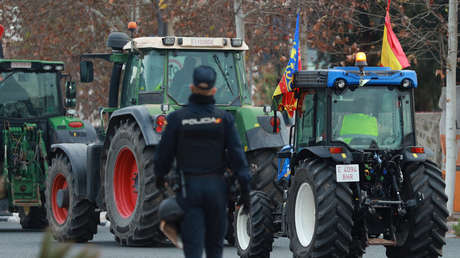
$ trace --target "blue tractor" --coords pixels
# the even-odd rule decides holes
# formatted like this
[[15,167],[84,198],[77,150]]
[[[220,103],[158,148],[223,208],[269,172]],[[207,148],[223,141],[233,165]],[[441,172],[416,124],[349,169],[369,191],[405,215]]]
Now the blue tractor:
[[392,70],[387,67],[367,67],[364,52],[356,56],[358,67],[338,67],[326,70],[300,71],[294,75],[294,88],[298,102],[294,125],[291,129],[289,144],[279,154],[279,169],[278,182],[284,193],[282,205],[275,205],[265,193],[257,191],[250,194],[252,206],[249,216],[237,210],[235,222],[238,252],[241,257],[269,257],[274,237],[289,237],[293,257],[362,257],[368,245],[384,245],[388,257],[442,257],[442,248],[445,244],[446,222],[448,212],[446,207],[447,197],[444,192],[445,186],[440,169],[428,159],[431,150],[417,145],[414,118],[414,92],[418,84],[415,71],[406,70]]

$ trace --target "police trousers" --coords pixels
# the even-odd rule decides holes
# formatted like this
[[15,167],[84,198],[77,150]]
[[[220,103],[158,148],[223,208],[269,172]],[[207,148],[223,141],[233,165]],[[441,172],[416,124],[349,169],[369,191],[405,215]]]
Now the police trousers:
[[184,218],[181,224],[181,235],[184,246],[184,253],[186,258],[202,258],[204,248],[207,258],[222,258],[223,253],[224,239],[227,227],[227,217],[226,213],[227,199],[227,186],[223,175],[214,174],[205,176],[185,176],[186,192],[185,200],[180,192],[177,195],[178,202],[184,211]]

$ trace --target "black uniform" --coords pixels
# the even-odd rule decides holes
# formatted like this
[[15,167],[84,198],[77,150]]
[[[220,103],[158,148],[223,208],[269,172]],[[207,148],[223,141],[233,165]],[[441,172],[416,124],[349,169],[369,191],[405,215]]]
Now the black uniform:
[[227,201],[227,186],[223,177],[226,163],[237,177],[243,191],[249,192],[249,172],[247,160],[241,146],[232,115],[224,110],[217,109],[214,105],[214,97],[192,94],[189,99],[189,105],[170,114],[167,119],[167,126],[155,154],[154,163],[156,176],[161,179],[170,171],[174,158],[176,158],[178,169],[183,172],[185,179],[185,187],[186,195],[185,200],[181,193],[177,195],[178,202],[184,210],[185,215],[181,227],[181,233],[184,244],[184,253],[187,258],[201,258],[205,246],[207,258],[218,258],[222,257],[224,237],[227,225],[226,207]]

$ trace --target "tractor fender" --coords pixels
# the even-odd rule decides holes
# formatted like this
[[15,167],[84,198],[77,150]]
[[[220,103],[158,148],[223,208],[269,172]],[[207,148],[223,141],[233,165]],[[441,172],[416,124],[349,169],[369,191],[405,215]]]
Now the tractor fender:
[[154,123],[152,115],[148,112],[147,108],[143,106],[138,105],[136,106],[131,106],[127,107],[117,110],[111,115],[108,127],[107,135],[112,134],[115,126],[117,125],[120,120],[125,119],[131,119],[135,120],[141,131],[147,146],[156,145],[160,142],[161,134],[155,133],[153,129]]
[[295,158],[297,160],[295,161],[301,160],[312,157],[325,159],[330,158],[336,162],[337,163],[342,163],[347,164],[351,163],[352,159],[352,155],[348,148],[344,147],[343,148],[344,152],[342,153],[334,154],[330,152],[330,148],[333,147],[338,147],[336,146],[311,146],[309,147],[301,148]]
[[71,165],[71,173],[74,179],[72,180],[74,184],[73,186],[76,191],[77,196],[80,197],[87,198],[87,179],[86,181],[87,173],[87,151],[88,145],[80,143],[61,143],[57,144],[53,144],[51,147],[51,153],[53,157],[60,153],[64,154],[68,159]]
[[50,141],[52,144],[65,143],[83,143],[88,144],[97,140],[97,134],[95,128],[87,121],[80,121],[84,124],[84,128],[70,129],[52,129],[52,132]]
[[289,137],[287,127],[284,121],[284,119],[280,119],[280,133],[273,133],[273,128],[270,123],[271,116],[258,116],[257,119],[259,126],[253,128],[246,131],[246,137],[248,145],[246,151],[251,151],[259,149],[274,148],[280,148],[284,146],[288,143],[288,137]]

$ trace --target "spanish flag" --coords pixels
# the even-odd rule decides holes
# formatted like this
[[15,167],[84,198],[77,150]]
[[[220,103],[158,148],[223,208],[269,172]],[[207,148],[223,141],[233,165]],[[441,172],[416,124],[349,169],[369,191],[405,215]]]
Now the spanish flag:
[[300,69],[301,67],[299,35],[299,14],[297,14],[296,26],[294,38],[294,43],[291,49],[289,62],[286,67],[281,80],[278,84],[274,92],[273,97],[273,102],[278,111],[286,110],[291,118],[292,117],[296,108],[297,104],[292,87],[293,77],[294,73]]
[[2,41],[2,37],[4,32],[4,28],[0,23],[0,58],[4,58],[3,53]]
[[381,60],[380,62],[382,66],[389,67],[394,70],[400,70],[406,67],[410,66],[409,62],[397,38],[392,29],[390,20],[389,9],[391,1],[392,0],[388,0],[388,5],[386,11],[384,32],[383,39],[381,55]]

